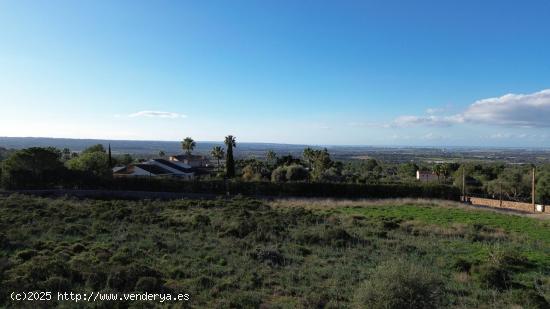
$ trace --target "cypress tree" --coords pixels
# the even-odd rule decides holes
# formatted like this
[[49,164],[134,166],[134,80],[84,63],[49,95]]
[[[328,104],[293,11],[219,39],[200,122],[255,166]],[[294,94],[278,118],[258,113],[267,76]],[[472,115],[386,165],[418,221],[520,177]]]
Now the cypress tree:
[[113,167],[112,162],[111,147],[109,142],[108,147],[108,160],[109,168],[112,168]]
[[225,137],[225,143],[227,147],[226,156],[226,176],[229,178],[233,178],[235,175],[235,164],[233,154],[233,147],[236,147],[236,138],[231,135],[229,135]]

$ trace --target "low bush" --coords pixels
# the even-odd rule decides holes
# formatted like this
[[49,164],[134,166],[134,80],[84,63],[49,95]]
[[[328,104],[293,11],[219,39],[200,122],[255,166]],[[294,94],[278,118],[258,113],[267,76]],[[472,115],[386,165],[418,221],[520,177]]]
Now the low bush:
[[524,256],[514,251],[506,251],[498,250],[491,253],[488,259],[483,263],[476,265],[471,269],[473,273],[481,283],[491,288],[502,290],[510,288],[512,284],[512,276],[514,272],[530,266],[530,264]]
[[355,291],[355,296],[354,303],[356,308],[388,309],[393,308],[399,309],[404,308],[416,308],[421,309],[438,308],[441,304],[443,293],[443,280],[439,276],[435,274],[434,270],[418,264],[399,259],[385,262],[376,268],[369,279]]
[[266,263],[271,266],[280,266],[285,265],[287,261],[284,255],[276,248],[261,248],[257,248],[250,254],[253,259]]

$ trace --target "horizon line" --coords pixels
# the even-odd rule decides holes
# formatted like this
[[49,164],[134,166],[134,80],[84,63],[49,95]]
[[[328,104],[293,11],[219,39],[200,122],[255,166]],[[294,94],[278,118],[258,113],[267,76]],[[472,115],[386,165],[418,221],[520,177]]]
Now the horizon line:
[[[431,149],[452,148],[462,148],[469,149],[467,148],[490,149],[521,149],[525,150],[527,149],[550,150],[550,146],[478,146],[456,145],[391,145],[377,144],[379,145],[371,144],[317,144],[295,143],[269,142],[259,142],[241,141],[237,143],[250,144],[281,145],[294,146],[323,147],[361,147],[365,148],[369,147],[374,148],[427,148]],[[61,137],[28,136],[0,136],[0,138],[29,139],[47,139],[70,140],[81,140],[127,142],[159,142],[178,143],[182,141],[174,140],[128,139],[87,138]],[[219,143],[223,144],[223,141],[194,140],[198,143]]]

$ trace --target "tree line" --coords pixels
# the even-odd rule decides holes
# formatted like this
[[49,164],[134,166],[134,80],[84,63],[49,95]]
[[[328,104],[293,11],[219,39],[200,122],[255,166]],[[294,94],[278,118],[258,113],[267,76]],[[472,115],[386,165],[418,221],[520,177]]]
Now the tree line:
[[[517,201],[526,201],[530,199],[531,191],[531,165],[514,165],[496,162],[490,163],[467,162],[462,164],[456,162],[434,164],[424,163],[389,163],[375,159],[341,161],[333,160],[327,149],[305,148],[301,156],[297,157],[287,154],[278,154],[272,150],[266,151],[264,158],[234,158],[234,149],[237,145],[236,137],[229,135],[224,140],[225,147],[215,145],[209,154],[216,166],[210,175],[204,176],[202,180],[231,179],[236,181],[253,182],[293,183],[299,182],[365,184],[410,184],[417,182],[415,175],[417,170],[431,171],[436,177],[435,183],[453,185],[462,190],[463,174],[466,194]],[[112,177],[112,166],[125,165],[138,161],[129,154],[111,155],[110,149],[98,144],[90,147],[79,153],[64,149],[34,147],[20,150],[8,150],[0,148],[0,184],[6,188],[30,188],[62,186],[67,187],[76,187],[86,184],[98,183]],[[550,165],[538,165],[537,169],[536,186],[537,203],[550,203]],[[190,136],[181,141],[182,152],[190,155],[197,144]],[[159,157],[165,156],[164,150],[158,152]]]

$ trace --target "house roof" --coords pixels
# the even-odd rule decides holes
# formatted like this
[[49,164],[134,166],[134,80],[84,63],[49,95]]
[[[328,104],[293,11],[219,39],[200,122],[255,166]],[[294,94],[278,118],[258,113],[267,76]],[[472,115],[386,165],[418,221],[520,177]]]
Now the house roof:
[[124,167],[114,170],[113,171],[114,174],[131,174],[133,171],[133,166],[124,166]]
[[140,168],[150,173],[157,175],[168,174],[172,174],[172,172],[159,166],[151,164],[136,164],[135,166]]
[[120,171],[126,168],[126,166],[116,166],[112,168],[113,173],[115,173]]
[[188,160],[204,160],[205,158],[204,156],[188,154],[184,154],[180,155],[175,155],[170,157],[174,158],[179,161]]
[[181,172],[187,173],[191,173],[192,171],[191,169],[182,167],[167,160],[163,159],[155,159],[153,160],[161,164],[177,170]]

